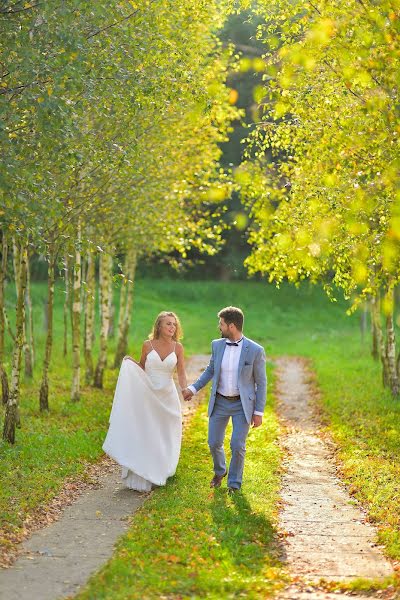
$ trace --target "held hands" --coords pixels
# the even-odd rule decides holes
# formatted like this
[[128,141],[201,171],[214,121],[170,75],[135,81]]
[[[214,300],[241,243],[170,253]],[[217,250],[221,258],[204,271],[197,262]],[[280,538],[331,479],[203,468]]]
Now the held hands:
[[262,421],[263,419],[262,415],[257,415],[253,414],[251,423],[253,428],[256,428],[262,425]]
[[183,398],[185,401],[189,401],[192,397],[193,396],[193,392],[187,388],[183,389],[182,390],[182,394]]

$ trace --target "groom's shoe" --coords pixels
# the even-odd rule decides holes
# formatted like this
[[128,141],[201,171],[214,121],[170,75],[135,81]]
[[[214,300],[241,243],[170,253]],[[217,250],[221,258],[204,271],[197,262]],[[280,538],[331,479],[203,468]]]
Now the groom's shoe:
[[216,488],[221,486],[222,479],[227,475],[227,472],[226,472],[222,475],[217,475],[216,473],[210,483],[210,487],[212,488]]

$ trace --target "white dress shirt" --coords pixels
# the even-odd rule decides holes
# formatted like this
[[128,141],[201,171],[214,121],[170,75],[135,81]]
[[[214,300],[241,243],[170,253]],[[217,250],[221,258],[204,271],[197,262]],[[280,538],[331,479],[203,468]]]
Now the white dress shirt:
[[239,396],[238,379],[238,369],[240,357],[243,345],[240,339],[237,346],[226,344],[221,364],[220,376],[217,389],[217,393],[218,393],[224,396]]
[[[241,352],[242,350],[242,338],[236,342],[239,345],[230,345],[226,344],[221,364],[220,376],[218,382],[217,393],[218,393],[224,396],[239,396],[240,394],[238,386],[238,370]],[[196,394],[196,390],[193,385],[189,385],[188,389],[192,391],[194,396]],[[264,412],[254,411],[254,414],[262,416]]]

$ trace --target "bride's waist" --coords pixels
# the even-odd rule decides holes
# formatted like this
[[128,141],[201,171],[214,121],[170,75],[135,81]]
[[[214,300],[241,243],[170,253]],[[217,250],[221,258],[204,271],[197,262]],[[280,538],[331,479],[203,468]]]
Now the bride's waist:
[[172,381],[171,377],[160,374],[150,373],[152,374],[148,374],[148,377],[152,385],[157,386],[173,386],[174,384],[173,379]]

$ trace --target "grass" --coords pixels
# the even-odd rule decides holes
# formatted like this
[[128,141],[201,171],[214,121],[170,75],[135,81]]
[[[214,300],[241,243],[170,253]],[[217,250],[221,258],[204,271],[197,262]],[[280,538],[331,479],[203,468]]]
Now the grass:
[[327,355],[316,356],[313,360],[322,394],[322,405],[325,424],[332,434],[339,447],[338,457],[342,463],[342,472],[351,492],[368,510],[369,520],[377,525],[379,542],[385,545],[386,553],[393,559],[400,560],[400,400],[393,400],[387,391],[382,390],[379,371],[369,357],[364,357],[351,348],[349,359],[336,360],[333,366]]
[[0,490],[1,522],[2,528],[9,531],[21,527],[23,521],[28,514],[40,505],[47,503],[57,492],[65,478],[82,474],[86,464],[98,459],[103,438],[104,427],[109,413],[109,407],[104,398],[105,394],[98,390],[84,391],[80,405],[70,403],[68,392],[59,385],[53,389],[57,394],[53,399],[51,414],[43,416],[34,406],[34,398],[24,398],[23,425],[17,432],[18,442],[14,447],[1,442],[1,486]]
[[[319,289],[304,285],[299,290],[285,286],[278,290],[259,282],[193,282],[141,279],[136,284],[130,353],[138,356],[142,340],[147,336],[155,316],[162,309],[173,309],[180,315],[185,331],[184,345],[187,354],[209,352],[211,339],[218,336],[216,312],[224,305],[235,304],[245,309],[245,334],[265,345],[269,357],[285,354],[308,356],[316,373],[321,395],[321,409],[327,427],[338,444],[343,474],[352,492],[363,504],[378,528],[380,541],[385,544],[387,555],[400,561],[400,402],[391,398],[381,385],[380,368],[371,358],[368,339],[361,341],[357,317],[346,317],[344,302],[331,303]],[[24,381],[21,403],[22,429],[17,431],[17,443],[11,448],[0,441],[0,522],[3,527],[19,528],[27,514],[47,501],[57,493],[66,477],[79,475],[87,462],[95,462],[100,456],[117,372],[108,370],[103,391],[83,387],[82,400],[75,405],[69,401],[71,374],[69,356],[66,362],[61,355],[63,290],[59,285],[56,290],[55,325],[56,345],[51,370],[50,415],[41,415],[38,409],[38,390],[41,370],[36,370],[33,381]],[[155,494],[148,505],[156,512],[173,500],[175,490],[190,493],[191,481],[184,478],[196,475],[196,486],[202,477],[189,471],[185,473],[180,470],[175,481]],[[44,284],[35,284],[33,288],[38,360],[40,366],[44,335],[42,327],[42,302],[46,292]],[[210,519],[204,525],[210,532],[216,523],[212,516],[213,505],[203,489],[199,495],[199,513],[206,509]],[[259,511],[273,528],[273,509],[263,506]],[[221,495],[218,510],[231,512],[230,500]],[[201,418],[190,435],[205,438]],[[262,476],[268,479],[276,466],[263,462]],[[190,458],[190,438],[186,439],[181,466]],[[254,500],[250,477],[245,497],[252,508]],[[193,589],[203,590],[202,576],[192,578]],[[201,531],[197,511],[193,517],[195,530]],[[138,546],[130,545],[129,553],[139,552]],[[184,570],[178,561],[171,571]],[[271,560],[267,550],[264,555],[267,566]],[[257,587],[258,573],[250,578]],[[144,545],[149,532],[143,528]],[[209,477],[209,465],[207,466],[206,485]],[[221,547],[227,549],[227,539]],[[110,358],[114,349],[111,341]],[[218,577],[224,579],[220,570]]]
[[264,598],[283,585],[284,578],[275,541],[276,501],[279,484],[279,452],[276,442],[277,426],[273,411],[269,408],[266,416],[267,428],[250,432],[246,462],[246,480],[241,492],[233,496],[227,494],[226,483],[219,489],[210,491],[210,459],[207,444],[207,420],[204,404],[186,433],[177,475],[163,488],[157,489],[135,517],[129,532],[120,540],[114,557],[101,571],[92,578],[88,586],[76,597],[80,600],[111,598],[118,600],[168,597],[215,598]]

